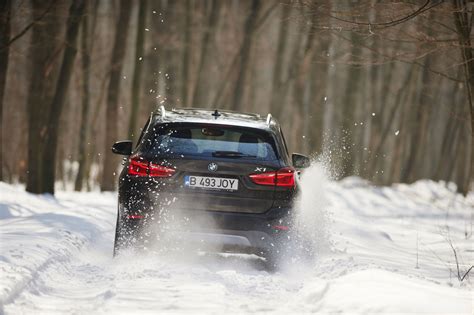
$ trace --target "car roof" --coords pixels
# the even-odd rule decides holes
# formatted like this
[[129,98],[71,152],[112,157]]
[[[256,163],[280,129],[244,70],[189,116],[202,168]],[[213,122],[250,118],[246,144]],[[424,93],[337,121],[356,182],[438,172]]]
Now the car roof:
[[216,109],[215,110],[195,108],[175,108],[168,110],[162,106],[154,114],[156,122],[176,122],[199,123],[239,126],[276,131],[279,125],[277,121],[269,114],[265,116],[253,113],[244,113],[226,110]]

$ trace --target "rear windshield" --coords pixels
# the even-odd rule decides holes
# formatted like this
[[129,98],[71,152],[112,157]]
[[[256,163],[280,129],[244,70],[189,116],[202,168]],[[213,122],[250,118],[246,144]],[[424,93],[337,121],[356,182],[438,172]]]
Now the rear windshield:
[[270,134],[261,130],[228,126],[183,125],[174,125],[166,124],[155,127],[144,139],[138,151],[157,157],[162,156],[184,157],[189,156],[213,157],[239,159],[276,160],[277,158],[274,148],[274,141]]

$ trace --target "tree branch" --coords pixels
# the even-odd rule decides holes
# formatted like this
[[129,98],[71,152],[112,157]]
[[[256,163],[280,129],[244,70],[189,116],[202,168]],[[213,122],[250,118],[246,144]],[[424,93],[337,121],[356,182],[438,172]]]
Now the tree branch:
[[50,4],[46,10],[39,16],[36,18],[21,31],[16,35],[11,38],[6,44],[5,46],[1,47],[0,46],[0,51],[11,45],[14,42],[20,38],[37,23],[43,19],[44,17],[50,10],[56,2],[58,0],[52,0]]
[[[388,55],[381,52],[372,48],[367,45],[360,43],[359,44],[360,46],[364,48],[379,55],[392,61],[396,61],[408,64],[411,64],[419,66],[423,68],[426,68],[428,71],[433,73],[444,77],[452,81],[462,83],[465,81],[450,76],[442,72],[433,69],[419,62],[418,59],[424,58],[428,54],[432,52],[429,52],[417,57],[413,60],[410,61],[402,59],[392,55]],[[333,34],[345,40],[346,41],[351,42],[351,40],[347,38],[338,32],[333,32]]]
[[352,24],[359,25],[364,25],[364,26],[384,28],[391,27],[402,23],[414,18],[420,14],[437,6],[444,2],[444,0],[442,0],[430,6],[428,6],[431,0],[427,0],[420,8],[406,16],[399,19],[386,22],[375,23],[365,22],[361,22],[348,20],[329,14],[330,17],[339,21]]

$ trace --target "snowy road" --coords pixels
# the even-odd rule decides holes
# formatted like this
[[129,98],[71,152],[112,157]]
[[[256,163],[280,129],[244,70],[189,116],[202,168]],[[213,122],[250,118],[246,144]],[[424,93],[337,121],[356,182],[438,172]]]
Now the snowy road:
[[303,199],[306,214],[319,220],[322,195],[310,189],[323,189],[327,201],[326,210],[330,215],[325,227],[330,232],[329,247],[311,266],[294,264],[276,273],[267,272],[259,259],[247,256],[197,255],[124,255],[115,260],[111,258],[116,199],[114,194],[60,192],[56,198],[26,194],[21,188],[0,183],[0,314],[91,314],[114,313],[120,314],[143,313],[305,313],[317,312],[384,313],[432,313],[473,314],[472,279],[461,283],[456,279],[454,258],[447,238],[451,240],[459,255],[462,271],[474,262],[474,251],[471,232],[474,201],[474,193],[465,198],[453,193],[443,185],[427,181],[387,188],[375,188],[354,177],[341,182],[315,183],[314,178],[304,184],[308,194]]

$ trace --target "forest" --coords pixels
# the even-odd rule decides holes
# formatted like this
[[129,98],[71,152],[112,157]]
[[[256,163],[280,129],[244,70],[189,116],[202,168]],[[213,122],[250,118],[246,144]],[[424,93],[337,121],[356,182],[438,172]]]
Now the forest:
[[474,64],[473,3],[467,0],[359,0],[135,0],[0,0],[0,181],[25,184],[27,192],[52,193],[59,188],[111,191],[115,189],[121,159],[113,155],[110,148],[116,140],[135,139],[150,113],[163,104],[167,109],[192,107],[272,114],[282,125],[292,152],[304,153],[327,163],[335,179],[357,175],[377,185],[388,185],[426,179],[455,183],[458,191],[465,194],[472,188],[474,164],[473,115]]

